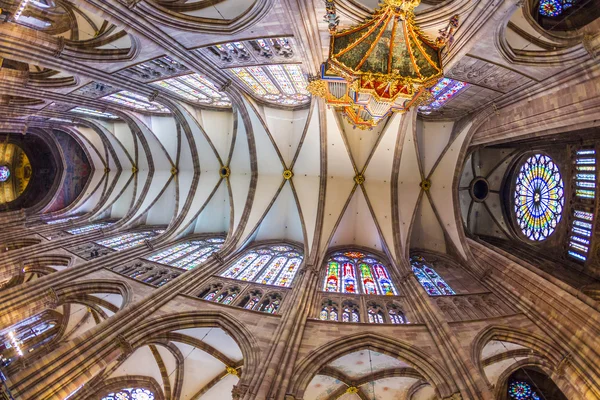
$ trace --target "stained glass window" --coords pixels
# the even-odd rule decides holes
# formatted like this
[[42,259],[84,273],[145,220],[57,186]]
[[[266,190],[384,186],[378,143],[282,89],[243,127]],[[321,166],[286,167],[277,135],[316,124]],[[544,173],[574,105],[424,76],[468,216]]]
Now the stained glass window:
[[77,107],[72,109],[69,111],[77,113],[91,116],[112,119],[116,119],[120,118],[115,115],[110,113],[88,108],[82,107]]
[[342,322],[352,322],[356,323],[360,322],[360,318],[358,306],[354,304],[347,302],[342,306]]
[[564,203],[564,187],[562,178],[558,167],[549,156],[541,154],[536,154],[529,157],[523,164],[517,174],[514,195],[516,221],[523,234],[532,241],[543,241],[552,234],[561,219]]
[[177,244],[166,249],[160,252],[145,258],[150,261],[159,263],[187,270],[194,268],[208,259],[208,257],[221,248],[224,238],[212,238],[210,239],[199,239]]
[[383,324],[384,320],[383,313],[380,311],[369,309],[367,313],[369,321],[369,323]]
[[404,315],[397,308],[393,307],[388,307],[388,315],[392,324],[404,324],[406,321]]
[[150,390],[142,388],[124,388],[118,391],[110,393],[103,397],[102,400],[154,400],[155,398],[154,394]]
[[557,17],[563,14],[563,12],[573,6],[573,4],[577,2],[577,0],[540,0],[539,9],[540,15],[547,17]]
[[66,222],[75,219],[79,218],[81,216],[71,216],[73,217],[68,217],[54,220],[50,220],[44,222],[47,224],[56,224]]
[[335,292],[357,294],[386,295],[397,295],[397,292],[392,282],[388,272],[384,265],[372,256],[356,251],[346,251],[332,254],[327,263],[327,267],[323,290],[329,292]]
[[[575,205],[572,209],[572,214],[571,229],[567,254],[571,257],[578,261],[585,262],[588,256],[593,228],[594,215],[593,211],[595,202],[596,178],[596,154],[595,149],[579,149],[575,154],[575,172],[574,177]],[[591,210],[587,211],[583,208]]]
[[509,385],[508,390],[508,394],[510,399],[521,400],[539,400],[539,396],[532,388],[530,384],[524,381],[512,381]]
[[443,105],[460,93],[469,86],[468,83],[447,78],[442,78],[438,83],[431,88],[429,90],[432,96],[430,102],[418,108],[419,111],[424,114],[429,114],[434,110],[440,109]]
[[151,230],[149,231],[144,231],[132,232],[123,234],[110,238],[97,241],[95,243],[112,249],[118,251],[126,249],[135,247],[140,245],[146,241],[164,232],[164,230]]
[[102,99],[128,107],[149,112],[164,113],[171,113],[167,108],[156,102],[149,102],[147,98],[132,92],[126,91],[121,91],[117,93],[102,97]]
[[73,229],[67,230],[67,232],[74,235],[91,232],[97,230],[101,229],[106,228],[114,224],[114,222],[98,222],[100,223],[96,223]]
[[410,259],[413,271],[417,279],[430,296],[451,295],[456,295],[454,291],[435,271],[422,256],[412,256]]
[[284,65],[276,65],[234,68],[230,70],[253,94],[265,100],[285,105],[297,105],[307,103],[310,99],[308,91],[306,89],[308,83],[300,66],[293,64],[286,64]]
[[242,257],[221,274],[222,277],[284,287],[290,287],[293,280],[303,259],[302,255],[290,246],[278,245],[280,246],[265,246],[248,250]]
[[320,313],[319,318],[320,320],[329,321],[338,321],[338,312],[336,307],[332,305],[324,305]]
[[202,75],[196,74],[191,74],[154,82],[154,85],[159,86],[188,100],[214,106],[231,107],[231,101],[225,93],[219,92],[215,85]]

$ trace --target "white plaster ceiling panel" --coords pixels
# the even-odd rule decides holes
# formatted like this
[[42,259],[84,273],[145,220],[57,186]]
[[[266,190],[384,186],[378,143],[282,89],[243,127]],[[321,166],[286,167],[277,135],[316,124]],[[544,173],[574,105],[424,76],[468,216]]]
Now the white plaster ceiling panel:
[[197,217],[193,233],[216,232],[226,232],[229,230],[230,214],[229,192],[226,182],[223,180],[213,195]]
[[89,161],[95,169],[104,170],[106,161],[104,158],[105,156],[104,145],[102,144],[98,135],[93,129],[85,127],[79,127],[78,130],[83,138],[82,142],[88,153],[90,157]]
[[452,132],[453,122],[445,121],[441,122],[437,121],[424,121],[417,119],[417,141],[419,148],[419,154],[424,175],[428,176],[431,172],[435,163],[439,158],[449,141]]
[[232,392],[234,386],[239,382],[239,378],[236,376],[229,373],[197,399],[202,400],[228,400],[233,399]]
[[435,390],[432,386],[428,385],[424,385],[414,392],[413,397],[412,395],[411,400],[436,400],[437,398],[436,393],[435,395]]
[[326,114],[327,138],[327,176],[353,178],[356,174],[347,149],[343,139],[343,133],[342,133],[339,125],[339,121],[335,113],[332,109],[327,109]]
[[[177,187],[176,180],[172,179],[167,185],[165,190],[157,199],[155,203],[149,208],[145,223],[148,225],[168,225],[175,216],[177,203],[176,198]],[[178,200],[181,202],[185,200],[185,197]]]
[[124,122],[120,121],[101,123],[103,125],[110,131],[111,131],[127,151],[135,163],[135,138],[130,129],[129,125]]
[[113,378],[130,375],[138,375],[151,377],[157,382],[163,391],[164,391],[162,376],[153,354],[148,346],[144,346],[135,350],[117,370],[112,373],[110,377]]
[[226,332],[219,328],[193,328],[189,329],[179,330],[175,332],[190,336],[200,340],[210,345],[235,362],[242,360],[242,354],[240,349],[236,342]]
[[413,225],[410,244],[411,248],[422,248],[444,253],[446,250],[446,245],[443,231],[432,207],[428,197],[424,194],[417,209]]
[[311,381],[308,386],[304,394],[304,398],[307,400],[328,400],[333,393],[341,387],[345,386],[342,382],[335,378],[329,376],[323,375],[316,375]]
[[402,143],[402,147],[400,157],[400,164],[398,178],[398,197],[399,225],[401,239],[400,248],[404,249],[409,240],[408,236],[413,216],[421,189],[419,185],[421,182],[421,177],[416,150],[416,144],[413,136],[414,122],[414,111],[402,118],[406,118],[404,132],[400,132]]
[[511,350],[524,349],[527,347],[513,343],[504,341],[492,340],[486,344],[482,350],[481,358],[482,360],[498,354],[500,354]]
[[305,109],[296,111],[276,109],[269,107],[264,107],[265,120],[270,133],[277,146],[286,166],[289,167],[295,155],[305,129],[309,113],[309,109]]
[[490,365],[484,368],[484,372],[490,384],[495,385],[500,375],[508,368],[513,364],[525,358],[526,357],[515,357],[498,362]]
[[250,210],[249,216],[241,237],[244,239],[248,237],[255,232],[255,230],[269,210],[281,189],[282,184],[284,181],[281,176],[263,175],[259,177],[256,187],[256,190]]
[[360,396],[356,394],[352,393],[345,393],[337,399],[342,400],[361,400]]
[[225,370],[226,366],[214,357],[207,353],[199,349],[187,344],[175,341],[174,343],[180,350],[184,357],[184,376],[182,388],[182,399],[192,399],[194,394],[207,385],[213,379]]
[[272,206],[260,225],[255,238],[255,241],[271,239],[287,239],[304,243],[304,237],[300,218],[293,193],[290,185],[286,183]]
[[147,192],[143,199],[141,206],[138,209],[131,217],[133,219],[149,210],[153,206],[154,201],[158,199],[162,192],[165,187],[169,184],[172,177],[170,171],[159,170],[155,172],[153,176]]
[[246,108],[247,108],[253,130],[256,149],[259,176],[264,175],[277,175],[281,176],[283,172],[283,167],[272,140],[265,128],[262,120],[251,106],[246,103]]
[[111,212],[111,218],[120,218],[124,216],[130,208],[131,206],[135,190],[134,185],[135,176],[130,173],[128,174],[122,174],[122,178],[120,178],[119,183],[121,185],[121,179],[126,180],[123,184],[127,184],[127,185],[122,192],[120,188],[116,187],[114,192],[110,195],[116,197],[110,199],[115,201],[112,203]]
[[410,365],[396,358],[375,351],[365,350],[361,350],[343,356],[335,360],[328,365],[342,372],[349,377],[353,379],[357,379],[375,372],[381,371],[386,369],[408,367]]
[[363,171],[364,168],[368,159],[378,142],[378,140],[387,124],[383,121],[376,127],[372,130],[363,130],[352,125],[347,118],[341,117],[338,112],[338,118],[342,126],[342,130],[346,139],[346,144],[358,171]]
[[396,400],[402,397],[415,382],[417,382],[417,379],[404,377],[391,377],[370,382],[360,387],[367,395],[370,399],[377,400]]
[[364,196],[363,192],[360,187],[357,187],[349,203],[330,243],[329,246],[352,245],[357,245],[364,246],[378,250],[381,250],[381,244],[378,231]]
[[431,179],[432,185],[430,191],[435,207],[445,231],[452,240],[461,253],[465,255],[460,239],[459,227],[454,214],[454,199],[452,191],[454,173],[457,167],[457,161],[464,141],[471,124],[469,124],[463,130],[449,145],[445,153],[442,157],[439,163],[431,175]]
[[234,114],[230,111],[223,111],[201,110],[188,107],[188,110],[193,113],[193,109],[196,114],[195,118],[199,121],[201,125],[215,147],[222,161],[225,163],[228,159],[233,133]]
[[234,145],[233,155],[230,166],[231,174],[228,180],[230,184],[231,190],[233,213],[233,229],[236,230],[239,223],[245,206],[249,190],[251,176],[249,151],[245,125],[242,120],[238,111],[238,125],[236,139]]
[[85,194],[79,200],[71,211],[74,215],[80,212],[88,212],[92,210],[98,203],[101,197],[103,189],[102,185],[105,179],[108,179],[108,174],[105,174],[103,170],[95,169],[90,177],[89,182]]
[[149,127],[169,155],[171,159],[175,162],[177,155],[178,140],[177,137],[176,120],[171,116],[157,116],[153,115],[151,118]]

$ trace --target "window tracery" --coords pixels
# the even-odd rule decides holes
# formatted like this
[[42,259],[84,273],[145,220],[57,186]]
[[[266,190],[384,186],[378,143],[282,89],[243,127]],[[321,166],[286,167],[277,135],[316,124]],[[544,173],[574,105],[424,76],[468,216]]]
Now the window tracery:
[[327,321],[338,321],[338,309],[336,304],[330,300],[327,300],[323,303],[319,317],[320,320]]
[[549,156],[542,154],[534,154],[526,159],[517,173],[514,192],[514,206],[516,221],[521,231],[530,241],[541,241],[546,239],[553,233],[561,219],[564,205],[564,184],[558,167]]
[[441,78],[436,85],[429,89],[431,96],[429,102],[419,107],[418,111],[426,115],[430,114],[435,110],[442,108],[446,103],[456,96],[464,91],[470,85],[467,83],[448,78]]
[[224,272],[220,276],[227,278],[254,282],[267,285],[273,285],[283,287],[290,287],[293,280],[304,257],[292,247],[285,245],[271,245],[247,250],[242,257],[238,260]]
[[121,91],[101,98],[104,100],[142,111],[154,113],[170,113],[170,111],[165,107],[157,102],[151,102],[145,97],[129,91]]
[[217,87],[204,76],[195,73],[153,82],[153,84],[182,97],[188,100],[212,106],[227,107],[231,107],[231,101],[227,95],[219,91]]
[[384,314],[380,305],[376,303],[372,302],[371,302],[367,304],[367,312],[368,322],[371,323],[377,324],[381,324],[385,323],[385,321]]
[[342,322],[351,322],[356,323],[360,322],[360,311],[359,306],[355,303],[351,301],[347,300],[342,303]]
[[102,246],[107,247],[114,250],[119,251],[135,247],[140,245],[146,241],[163,233],[164,233],[164,230],[152,230],[148,231],[143,231],[131,232],[123,234],[106,239],[93,242]]
[[81,227],[68,230],[66,231],[69,233],[73,235],[77,235],[79,234],[91,232],[96,230],[103,229],[109,227],[115,223],[113,222],[98,222],[100,223],[95,223]]
[[373,256],[357,251],[341,251],[332,254],[327,263],[327,270],[323,287],[323,291],[330,292],[357,294],[380,295],[397,295],[397,291],[385,266]]
[[404,324],[408,321],[407,320],[404,314],[400,308],[394,304],[390,303],[387,304],[388,315],[389,319],[392,324]]
[[452,288],[443,280],[427,262],[422,256],[412,256],[410,260],[414,274],[419,282],[430,296],[452,295],[456,294]]
[[154,393],[147,389],[143,388],[123,388],[118,391],[109,393],[101,399],[104,400],[154,400],[155,398]]
[[97,110],[84,107],[76,107],[70,110],[70,112],[71,112],[88,115],[88,116],[95,117],[110,119],[119,119],[119,117],[115,115],[110,113]]
[[578,0],[540,0],[539,7],[539,14],[548,17],[557,17],[562,15],[564,11],[565,11],[574,5]]
[[254,95],[265,100],[283,105],[299,105],[307,103],[310,99],[309,93],[306,89],[308,83],[300,66],[296,64],[286,64],[284,65],[271,65],[264,67],[259,66],[230,68],[230,70],[236,78],[240,80]]
[[577,150],[574,155],[575,161],[574,187],[575,197],[572,209],[572,213],[569,242],[567,253],[569,256],[581,262],[586,262],[591,244],[593,228],[595,199],[596,195],[596,154],[595,149],[589,148]]
[[146,260],[186,270],[191,270],[208,259],[208,257],[221,248],[224,238],[210,238],[208,239],[200,239],[179,243],[151,256],[145,257]]

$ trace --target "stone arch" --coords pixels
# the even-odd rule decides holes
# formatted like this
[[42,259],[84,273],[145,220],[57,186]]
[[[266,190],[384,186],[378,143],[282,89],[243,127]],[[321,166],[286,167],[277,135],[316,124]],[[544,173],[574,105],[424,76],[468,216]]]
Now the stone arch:
[[58,286],[54,290],[60,303],[69,302],[77,302],[86,298],[86,296],[92,295],[95,293],[109,293],[121,295],[123,299],[123,301],[120,307],[122,309],[132,300],[133,294],[133,289],[127,282],[116,280],[89,280],[87,281],[83,281],[67,282]]
[[112,378],[105,380],[97,387],[89,389],[81,393],[81,399],[86,400],[100,400],[104,396],[112,392],[117,391],[123,388],[132,387],[144,388],[150,390],[154,395],[156,400],[165,400],[162,389],[155,379],[147,376],[130,375],[122,377]]
[[172,331],[194,328],[215,327],[222,329],[234,340],[239,347],[243,357],[245,374],[241,376],[238,386],[242,387],[250,385],[253,380],[252,371],[258,371],[260,360],[259,344],[250,331],[242,324],[229,314],[220,310],[218,311],[203,311],[172,314],[148,320],[127,332],[123,337],[133,350],[149,344],[153,344],[163,339],[165,335]]
[[439,397],[448,397],[454,393],[452,380],[445,369],[441,366],[427,360],[427,354],[418,348],[399,340],[371,333],[362,333],[355,335],[348,336],[334,342],[330,342],[311,352],[298,364],[297,373],[292,379],[288,391],[298,398],[302,398],[305,390],[311,380],[323,366],[342,356],[359,350],[368,349],[396,358],[400,358],[412,365],[417,372],[435,388]]

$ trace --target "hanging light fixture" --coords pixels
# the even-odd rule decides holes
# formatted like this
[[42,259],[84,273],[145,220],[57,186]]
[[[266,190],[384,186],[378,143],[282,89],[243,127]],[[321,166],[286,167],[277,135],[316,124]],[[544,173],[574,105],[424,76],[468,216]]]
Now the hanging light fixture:
[[428,88],[434,85],[443,75],[441,60],[441,50],[452,36],[448,29],[440,31],[441,35],[436,41],[426,37],[414,23],[414,8],[420,4],[420,0],[382,0],[378,9],[362,23],[344,30],[338,31],[339,18],[336,14],[334,0],[325,0],[327,11],[325,17],[331,36],[328,60],[321,66],[320,76],[312,79],[307,88],[314,95],[324,98],[327,104],[341,110],[345,116],[356,126],[366,130],[372,128],[392,112],[402,112],[430,97]]

